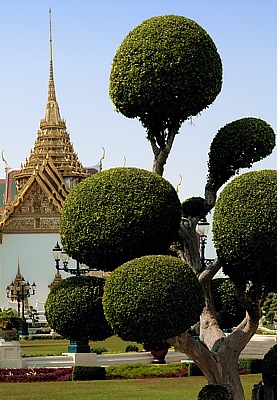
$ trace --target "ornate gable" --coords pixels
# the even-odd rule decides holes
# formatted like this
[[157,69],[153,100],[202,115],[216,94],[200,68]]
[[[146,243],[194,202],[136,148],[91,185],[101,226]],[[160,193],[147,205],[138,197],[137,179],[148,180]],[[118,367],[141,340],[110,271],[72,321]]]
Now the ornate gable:
[[5,209],[2,220],[0,222],[0,231],[7,233],[58,233],[60,216],[64,200],[69,191],[67,186],[52,162],[50,158],[44,161],[41,167],[37,169],[29,179],[12,203],[8,204]]

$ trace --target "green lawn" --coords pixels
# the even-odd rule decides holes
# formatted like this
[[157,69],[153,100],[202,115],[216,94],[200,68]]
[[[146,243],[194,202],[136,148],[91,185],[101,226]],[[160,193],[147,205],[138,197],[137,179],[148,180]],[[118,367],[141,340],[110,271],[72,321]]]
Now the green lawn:
[[[41,355],[56,355],[67,352],[67,349],[69,344],[69,340],[21,340],[20,342],[23,353],[23,355],[27,356],[34,355],[32,356]],[[140,351],[143,349],[142,345],[136,343],[124,341],[116,336],[112,336],[104,341],[90,342],[90,347],[106,348],[109,352],[113,353],[124,352],[126,347],[130,344],[134,344],[138,346]]]
[[[165,378],[128,380],[102,381],[69,382],[27,383],[0,383],[0,398],[7,400],[91,400],[177,400],[183,399],[188,400],[197,400],[197,395],[206,382],[205,377],[186,377],[184,378]],[[258,374],[256,375],[246,375],[241,377],[245,393],[246,399],[250,399],[253,385],[260,381],[262,375]]]

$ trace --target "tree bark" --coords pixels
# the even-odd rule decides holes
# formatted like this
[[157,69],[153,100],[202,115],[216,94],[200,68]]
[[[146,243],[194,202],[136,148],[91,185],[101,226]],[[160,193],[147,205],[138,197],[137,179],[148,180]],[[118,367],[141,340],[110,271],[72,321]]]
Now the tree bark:
[[199,281],[203,289],[205,300],[205,306],[200,317],[200,341],[195,341],[190,330],[176,338],[175,348],[189,355],[203,372],[209,384],[229,385],[231,390],[233,400],[244,400],[244,395],[237,367],[239,356],[241,352],[254,334],[258,326],[261,312],[258,287],[252,287],[241,296],[247,311],[244,319],[239,325],[230,335],[226,336],[219,327],[216,318],[216,313],[212,296],[210,285],[211,280],[221,266],[216,258],[211,268],[203,271],[199,277]]
[[175,137],[178,132],[178,129],[173,129],[168,132],[167,138],[165,144],[165,146],[158,146],[157,140],[156,140],[154,135],[148,134],[148,138],[150,142],[154,156],[153,166],[152,171],[156,173],[161,176],[163,176],[164,169],[164,165],[165,165],[173,144]]

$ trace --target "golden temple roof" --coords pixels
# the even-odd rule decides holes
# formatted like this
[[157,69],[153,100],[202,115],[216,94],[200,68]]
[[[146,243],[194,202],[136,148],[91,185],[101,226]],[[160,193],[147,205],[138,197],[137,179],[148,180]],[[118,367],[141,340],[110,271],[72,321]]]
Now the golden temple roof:
[[40,128],[37,133],[37,138],[34,144],[34,148],[30,152],[30,156],[26,160],[25,164],[21,165],[21,169],[13,175],[17,183],[18,192],[20,191],[32,175],[35,169],[42,165],[46,158],[51,158],[54,165],[60,174],[64,179],[69,189],[87,176],[87,172],[79,161],[77,156],[71,143],[69,135],[67,131],[65,120],[61,118],[58,103],[56,98],[56,94],[54,81],[53,64],[51,10],[49,10],[50,22],[50,70],[48,86],[48,100],[47,98],[45,117],[40,122]]

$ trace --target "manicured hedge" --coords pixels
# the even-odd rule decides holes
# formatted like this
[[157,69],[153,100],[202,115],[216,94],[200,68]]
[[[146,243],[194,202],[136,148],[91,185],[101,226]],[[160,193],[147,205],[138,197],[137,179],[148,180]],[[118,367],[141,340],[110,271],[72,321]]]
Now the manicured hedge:
[[183,377],[188,376],[188,371],[186,363],[166,364],[162,365],[150,364],[139,364],[132,364],[118,365],[110,366],[106,367],[106,371],[107,379],[139,379],[143,378],[164,377]]
[[263,360],[261,359],[248,359],[240,358],[238,361],[238,367],[239,371],[244,370],[251,374],[255,374],[263,372],[262,371]]
[[72,380],[75,381],[96,380],[105,380],[106,378],[106,374],[105,367],[95,366],[76,366],[73,368],[72,375]]

